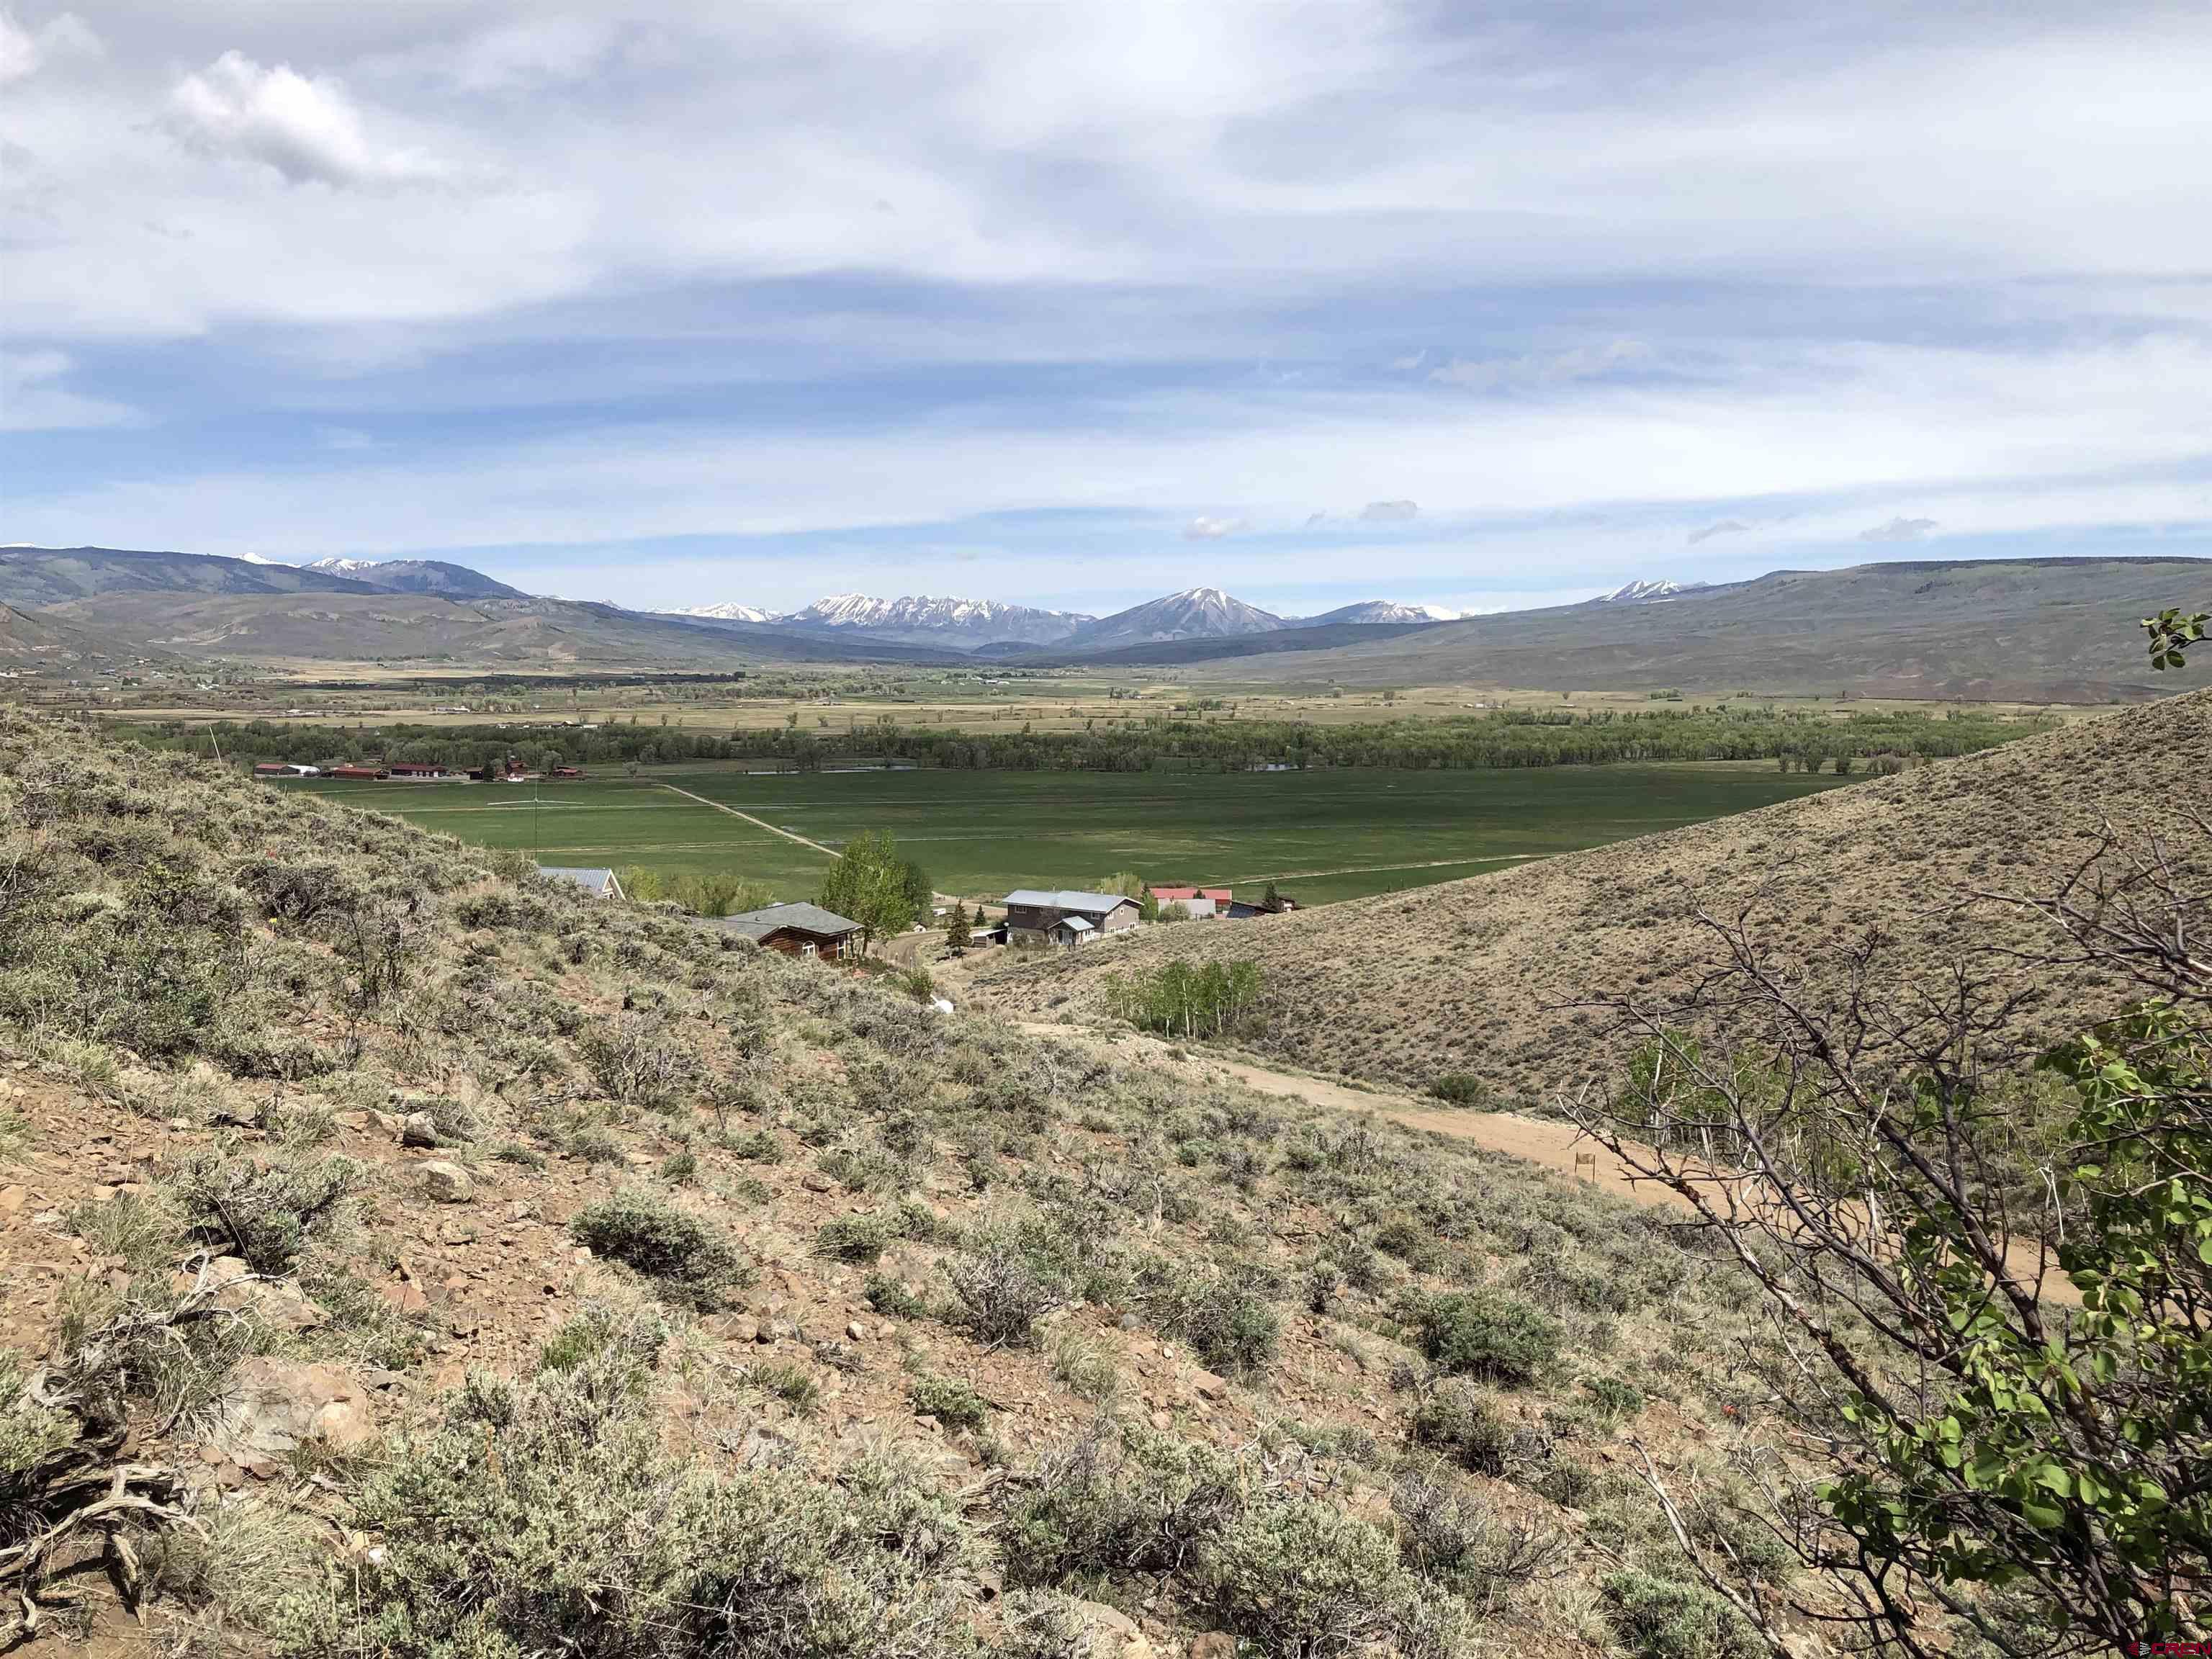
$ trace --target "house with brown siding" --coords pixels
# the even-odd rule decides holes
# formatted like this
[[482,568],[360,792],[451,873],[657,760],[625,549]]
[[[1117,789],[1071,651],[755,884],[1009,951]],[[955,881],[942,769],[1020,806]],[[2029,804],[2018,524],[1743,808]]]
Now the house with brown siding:
[[769,906],[765,908],[707,921],[727,932],[788,956],[835,960],[859,953],[862,925],[811,902],[799,902]]

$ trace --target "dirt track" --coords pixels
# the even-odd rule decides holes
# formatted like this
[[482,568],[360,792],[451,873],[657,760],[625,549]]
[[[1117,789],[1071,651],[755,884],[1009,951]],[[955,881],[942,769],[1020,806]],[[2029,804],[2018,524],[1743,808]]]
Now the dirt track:
[[[1259,1092],[1355,1114],[1372,1114],[1407,1127],[1465,1140],[1556,1171],[1645,1206],[1694,1214],[1694,1205],[1676,1191],[1651,1180],[1634,1178],[1620,1159],[1570,1124],[1510,1114],[1432,1109],[1407,1097],[1273,1070],[1250,1062],[1185,1048],[1186,1062],[1238,1080]],[[1091,1029],[1024,1021],[1018,1028],[1030,1034],[1106,1045],[1109,1037]],[[2078,1305],[2079,1295],[2054,1266],[2045,1269],[2044,1300]],[[2039,1252],[2033,1242],[2020,1241],[2008,1253],[2016,1273],[2032,1279],[2039,1267]],[[1132,1045],[1164,1055],[1170,1045],[1153,1037],[1128,1033],[1109,1041],[1123,1053]]]

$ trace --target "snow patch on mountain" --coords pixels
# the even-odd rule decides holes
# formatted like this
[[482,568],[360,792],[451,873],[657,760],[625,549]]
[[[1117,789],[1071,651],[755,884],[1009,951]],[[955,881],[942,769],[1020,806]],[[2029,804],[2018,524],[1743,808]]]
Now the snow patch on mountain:
[[1663,601],[1698,591],[1709,585],[1705,583],[1680,584],[1666,579],[1633,580],[1610,592],[1599,597],[1594,603],[1601,604],[1643,605]]

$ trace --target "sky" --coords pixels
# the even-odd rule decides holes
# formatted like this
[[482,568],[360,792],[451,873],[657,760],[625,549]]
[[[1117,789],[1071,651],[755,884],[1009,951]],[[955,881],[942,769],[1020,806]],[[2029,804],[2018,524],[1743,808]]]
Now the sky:
[[258,555],[450,557],[535,591],[659,608],[730,600],[790,609],[828,592],[959,593],[1098,612],[1200,584],[1291,614],[1374,597],[1484,611],[1572,599],[1635,579],[1715,580],[1875,559],[2212,551],[2211,9],[2194,4],[1382,3],[1348,0],[570,4],[562,0],[10,1],[0,21],[0,541]]

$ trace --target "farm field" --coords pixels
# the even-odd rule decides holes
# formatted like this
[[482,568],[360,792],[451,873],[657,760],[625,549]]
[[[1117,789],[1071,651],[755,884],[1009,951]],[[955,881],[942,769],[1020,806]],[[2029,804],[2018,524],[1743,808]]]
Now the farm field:
[[[863,830],[887,829],[943,891],[995,897],[1014,885],[1074,886],[1132,868],[1152,880],[1229,884],[1254,897],[1272,880],[1305,903],[1323,903],[1449,880],[1519,861],[1692,823],[1807,794],[1845,781],[1745,763],[1447,771],[1368,770],[1219,774],[907,771],[766,775],[724,767],[661,768],[625,779],[590,779],[545,787],[540,808],[527,790],[494,785],[351,785],[319,781],[278,786],[322,792],[485,845],[536,850],[543,863],[651,866],[672,872],[728,872],[765,882],[787,898],[809,896],[828,857],[774,830],[834,848]],[[749,814],[769,830],[708,803]]]

